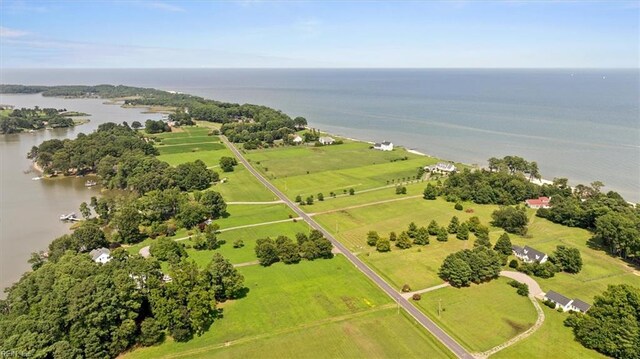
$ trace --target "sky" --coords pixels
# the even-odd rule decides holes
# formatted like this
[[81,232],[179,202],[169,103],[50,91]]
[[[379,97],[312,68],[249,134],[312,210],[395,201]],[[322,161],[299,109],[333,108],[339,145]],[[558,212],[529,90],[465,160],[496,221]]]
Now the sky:
[[22,1],[0,0],[0,68],[317,68],[640,68],[640,1],[415,1],[397,2],[375,1],[217,1]]

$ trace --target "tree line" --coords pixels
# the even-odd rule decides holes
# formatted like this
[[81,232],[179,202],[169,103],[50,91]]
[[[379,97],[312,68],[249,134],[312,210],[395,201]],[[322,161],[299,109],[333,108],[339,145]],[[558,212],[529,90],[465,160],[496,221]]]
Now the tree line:
[[46,127],[53,128],[62,128],[75,126],[75,124],[72,118],[65,114],[66,110],[62,109],[46,108],[40,108],[36,106],[33,108],[25,108],[15,109],[6,114],[0,115],[0,134],[8,134],[21,132],[27,130],[38,130]]
[[312,230],[308,235],[304,233],[297,233],[295,241],[286,236],[278,236],[275,240],[269,237],[258,239],[255,246],[255,252],[261,265],[268,266],[279,261],[285,264],[294,264],[299,262],[303,259],[310,260],[321,258],[333,258],[332,250],[333,246],[331,242],[323,236],[321,232],[317,230]]

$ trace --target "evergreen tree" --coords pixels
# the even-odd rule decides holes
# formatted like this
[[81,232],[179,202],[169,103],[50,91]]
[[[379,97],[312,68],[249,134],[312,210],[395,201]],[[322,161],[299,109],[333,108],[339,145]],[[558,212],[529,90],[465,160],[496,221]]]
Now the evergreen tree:
[[459,220],[457,216],[453,216],[450,221],[449,225],[448,226],[448,233],[452,234],[456,234],[460,225]]
[[428,228],[428,234],[436,236],[439,229],[439,227],[436,221],[434,220],[433,220],[429,223]]
[[507,233],[503,233],[499,238],[496,243],[494,247],[494,250],[502,254],[507,256],[512,254],[512,243],[511,243],[509,235]]
[[414,244],[419,245],[424,245],[429,244],[429,233],[426,227],[421,227],[416,231],[416,235],[413,241]]
[[408,232],[402,232],[398,237],[395,246],[402,249],[407,249],[411,247],[412,246],[411,239],[407,233]]
[[456,238],[462,240],[468,240],[469,236],[469,231],[467,225],[464,223],[459,226],[459,227],[456,234]]
[[444,227],[440,227],[437,234],[437,240],[443,242],[448,241],[448,232],[446,228]]

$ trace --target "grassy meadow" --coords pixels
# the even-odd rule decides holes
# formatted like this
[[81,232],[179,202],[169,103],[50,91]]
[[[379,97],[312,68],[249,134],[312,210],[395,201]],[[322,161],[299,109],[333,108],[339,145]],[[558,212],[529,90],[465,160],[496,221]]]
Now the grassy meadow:
[[[420,328],[416,328],[406,316],[395,313],[395,307],[388,297],[360,274],[344,257],[338,256],[330,260],[304,261],[296,265],[276,264],[270,267],[250,266],[237,268],[245,277],[245,284],[249,289],[247,297],[221,304],[223,318],[215,322],[206,333],[185,343],[177,343],[170,340],[158,346],[138,349],[126,354],[125,358],[204,357],[239,357],[246,354],[256,353],[270,344],[276,344],[275,350],[283,354],[296,352],[315,357],[349,357],[353,354],[381,357],[387,354],[405,357],[421,357],[425,355],[437,357],[449,357],[448,353]],[[307,350],[311,342],[327,350],[318,354]],[[372,337],[381,340],[373,342]]]
[[[423,294],[421,300],[412,302],[460,343],[472,352],[481,352],[492,348],[525,331],[535,323],[537,315],[534,307],[528,298],[517,294],[515,289],[507,284],[508,280],[502,278],[487,283],[464,288],[458,288],[448,287]],[[441,311],[437,313],[440,305]]]

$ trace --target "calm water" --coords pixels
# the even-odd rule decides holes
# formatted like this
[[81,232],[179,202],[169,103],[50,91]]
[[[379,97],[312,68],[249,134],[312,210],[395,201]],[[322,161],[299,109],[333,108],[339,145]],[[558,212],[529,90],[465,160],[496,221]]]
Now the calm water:
[[[629,200],[640,201],[640,70],[284,70],[191,69],[115,70],[14,70],[2,69],[0,82],[43,85],[111,83],[173,90],[231,102],[263,104],[280,109],[292,116],[305,116],[312,126],[335,133],[366,140],[388,140],[435,156],[467,163],[485,164],[486,158],[511,154],[537,161],[545,178],[568,177],[575,184],[602,180],[611,189],[618,191]],[[2,198],[2,242],[20,243],[13,246],[23,248],[22,242],[33,241],[41,245],[47,244],[54,233],[47,234],[60,226],[55,220],[43,226],[44,238],[30,239],[17,232],[6,232],[8,212],[16,216],[8,222],[33,225],[33,206],[44,206],[40,202],[57,204],[65,198],[74,197],[78,204],[87,197],[85,189],[68,186],[31,183],[21,170],[28,165],[23,155],[38,138],[19,139],[21,148],[8,157],[2,147],[2,196],[16,196],[17,205]],[[106,107],[119,113],[105,114],[118,122],[126,119],[130,122],[139,115],[94,102],[95,109]],[[17,254],[12,250],[8,258],[20,257],[10,266],[5,264],[4,246],[1,260],[3,271],[22,262],[35,247]],[[44,191],[46,185],[54,188],[27,204],[22,192],[32,187]],[[78,208],[70,204],[41,211],[53,217],[67,208]],[[19,184],[4,182],[14,178],[7,170],[24,178]],[[80,107],[84,100],[76,100],[79,106],[65,105],[70,109],[95,113]],[[77,130],[86,131],[97,124],[95,115],[92,125]],[[10,102],[7,95],[0,103]]]
[[84,201],[89,201],[90,197],[99,193],[99,188],[87,188],[83,185],[86,179],[72,178],[34,181],[30,179],[38,173],[23,173],[30,169],[31,162],[25,156],[31,147],[51,138],[75,138],[79,132],[89,133],[101,123],[112,121],[118,122],[161,118],[161,115],[142,114],[140,110],[123,108],[113,105],[104,105],[102,100],[82,100],[47,98],[37,95],[0,95],[0,104],[12,104],[18,107],[32,107],[36,105],[43,107],[65,108],[92,114],[90,123],[71,129],[60,129],[10,135],[0,135],[0,287],[4,288],[19,279],[21,274],[30,268],[27,261],[31,252],[45,249],[54,238],[68,232],[69,225],[58,220],[60,213],[78,212],[79,204]]

